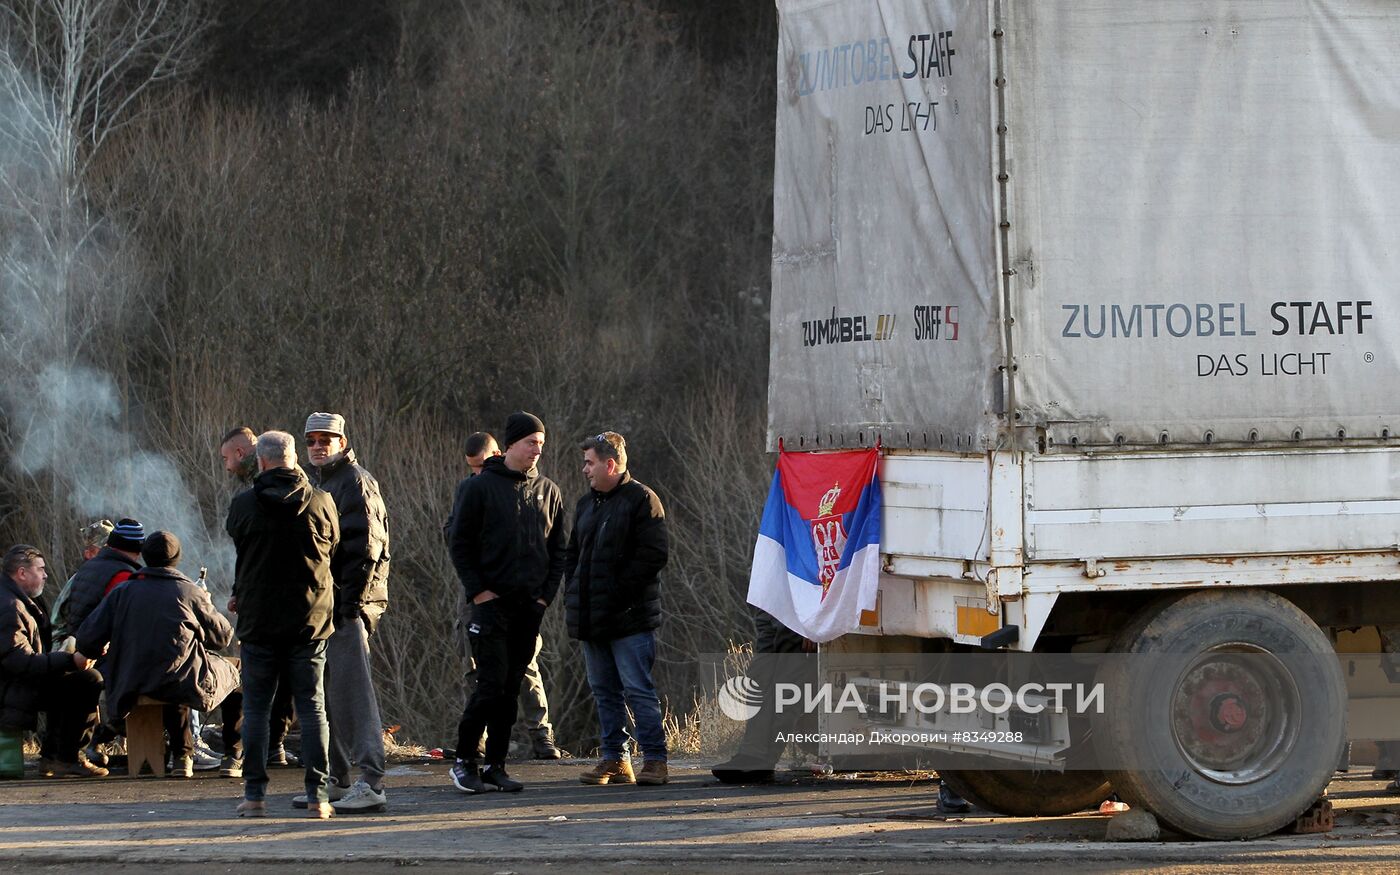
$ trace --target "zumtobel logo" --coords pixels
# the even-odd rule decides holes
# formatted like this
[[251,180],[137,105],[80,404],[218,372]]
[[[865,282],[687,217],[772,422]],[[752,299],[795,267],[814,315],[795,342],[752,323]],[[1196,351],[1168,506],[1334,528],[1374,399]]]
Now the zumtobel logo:
[[718,692],[718,701],[721,711],[730,719],[741,722],[752,719],[761,708],[762,692],[758,683],[744,675],[738,675],[727,680]]

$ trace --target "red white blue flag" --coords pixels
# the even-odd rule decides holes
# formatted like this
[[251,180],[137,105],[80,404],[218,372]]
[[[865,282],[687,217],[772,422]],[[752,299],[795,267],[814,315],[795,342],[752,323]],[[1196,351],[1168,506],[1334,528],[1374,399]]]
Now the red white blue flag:
[[878,476],[878,449],[829,453],[782,452],[760,524],[747,600],[812,641],[825,642],[857,629],[862,611],[875,610],[880,562],[881,491]]

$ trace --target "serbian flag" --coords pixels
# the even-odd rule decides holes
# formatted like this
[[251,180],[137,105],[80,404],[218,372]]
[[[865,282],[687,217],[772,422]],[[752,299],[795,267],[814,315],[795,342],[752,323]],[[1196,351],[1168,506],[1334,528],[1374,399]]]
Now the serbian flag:
[[878,449],[829,453],[781,452],[759,529],[748,593],[748,602],[772,615],[788,628],[815,642],[825,642],[857,629],[861,611],[875,610],[880,562],[881,491],[878,476]]

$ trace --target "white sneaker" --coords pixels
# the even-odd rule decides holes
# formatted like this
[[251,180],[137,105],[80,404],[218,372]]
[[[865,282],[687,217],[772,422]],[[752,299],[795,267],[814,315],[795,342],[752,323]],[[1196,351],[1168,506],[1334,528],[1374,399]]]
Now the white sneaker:
[[375,791],[362,779],[356,781],[340,799],[332,802],[332,808],[338,813],[349,813],[353,814],[377,812],[381,812],[387,809],[387,799],[384,790]]
[[199,771],[207,771],[219,769],[222,764],[222,757],[202,744],[196,744],[194,755],[194,770]]
[[[331,779],[328,784],[327,792],[329,801],[334,802],[341,799],[348,794],[348,789],[338,784],[336,780]],[[295,809],[306,809],[308,806],[308,797],[304,794],[293,797],[292,804]]]

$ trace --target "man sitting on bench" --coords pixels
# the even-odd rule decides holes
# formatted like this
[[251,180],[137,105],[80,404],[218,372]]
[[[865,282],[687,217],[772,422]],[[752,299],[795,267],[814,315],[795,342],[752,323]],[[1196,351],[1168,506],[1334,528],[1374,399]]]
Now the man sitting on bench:
[[77,650],[95,659],[110,644],[104,668],[108,701],[115,715],[127,717],[143,695],[168,703],[163,710],[176,777],[192,777],[194,744],[189,713],[191,708],[206,712],[222,705],[224,748],[223,776],[242,776],[241,703],[238,668],[230,660],[212,652],[228,646],[234,634],[231,625],[215,608],[208,593],[175,568],[181,557],[180,541],[170,532],[154,532],[144,540],[141,555],[147,566],[116,587],[77,630]]

